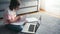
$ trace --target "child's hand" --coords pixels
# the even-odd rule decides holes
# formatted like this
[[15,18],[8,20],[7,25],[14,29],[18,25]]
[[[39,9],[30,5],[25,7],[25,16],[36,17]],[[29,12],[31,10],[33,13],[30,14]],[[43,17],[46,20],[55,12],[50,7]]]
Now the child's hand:
[[9,16],[9,21],[11,22],[15,22],[16,20],[16,18],[12,16]]
[[14,20],[19,21],[20,20],[20,16],[18,16],[14,18],[16,19]]
[[9,17],[9,21],[13,23],[14,22],[20,21],[20,16],[14,17],[10,16],[12,17]]
[[16,16],[18,17],[15,17],[11,20],[14,22],[16,22],[20,20],[20,16]]

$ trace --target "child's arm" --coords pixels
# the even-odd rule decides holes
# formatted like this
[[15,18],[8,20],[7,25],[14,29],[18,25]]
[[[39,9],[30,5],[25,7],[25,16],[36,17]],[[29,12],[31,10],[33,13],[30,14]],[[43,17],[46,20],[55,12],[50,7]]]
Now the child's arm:
[[8,20],[12,23],[19,21],[17,20],[20,20],[20,16],[15,17],[14,19],[12,18]]
[[15,21],[19,21],[20,20],[20,16],[16,16],[14,20]]

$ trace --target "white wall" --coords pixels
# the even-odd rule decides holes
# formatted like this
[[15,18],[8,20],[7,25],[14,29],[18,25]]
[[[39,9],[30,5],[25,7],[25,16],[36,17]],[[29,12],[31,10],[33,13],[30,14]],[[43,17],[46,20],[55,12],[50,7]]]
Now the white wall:
[[60,0],[46,0],[45,3],[45,10],[48,12],[50,12],[57,15],[60,15]]
[[40,8],[40,1],[42,0],[38,0],[38,11]]
[[40,7],[41,9],[45,9],[45,0],[40,0]]
[[60,0],[40,0],[40,8],[43,9],[44,9],[48,12],[52,13],[56,15],[60,15]]

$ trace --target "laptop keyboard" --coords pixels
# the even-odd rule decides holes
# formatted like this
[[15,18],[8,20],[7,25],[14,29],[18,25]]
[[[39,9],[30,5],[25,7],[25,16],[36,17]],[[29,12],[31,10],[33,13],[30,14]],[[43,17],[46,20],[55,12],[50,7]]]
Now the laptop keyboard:
[[33,32],[34,30],[34,25],[30,25],[28,31]]

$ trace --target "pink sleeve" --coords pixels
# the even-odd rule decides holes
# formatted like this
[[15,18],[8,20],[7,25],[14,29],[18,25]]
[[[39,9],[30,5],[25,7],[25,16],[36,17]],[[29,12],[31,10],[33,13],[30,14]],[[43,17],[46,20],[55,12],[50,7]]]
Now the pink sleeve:
[[12,22],[8,21],[11,19],[12,21],[12,17],[8,12],[7,10],[5,13],[4,11],[4,23],[9,24]]
[[5,18],[9,20],[10,18],[11,20],[12,16],[6,13],[5,16]]
[[4,15],[4,18],[9,20],[9,18],[10,20],[12,16],[9,14],[8,15],[8,11],[6,11]]

